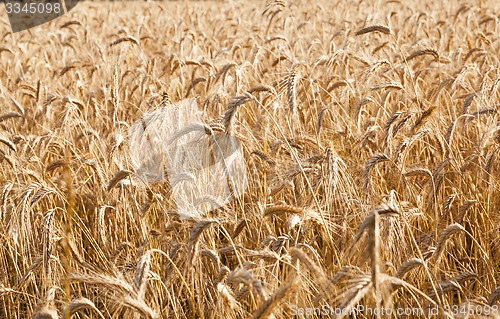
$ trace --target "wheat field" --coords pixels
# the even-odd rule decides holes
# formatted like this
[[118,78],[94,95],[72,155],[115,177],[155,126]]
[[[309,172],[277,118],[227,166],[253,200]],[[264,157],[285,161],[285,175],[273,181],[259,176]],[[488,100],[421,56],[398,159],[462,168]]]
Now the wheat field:
[[[6,15],[2,15],[0,56],[0,318],[358,318],[499,318],[500,288],[500,4],[495,1],[320,1],[313,3],[291,0],[262,1],[188,2],[85,2],[59,19],[24,32],[11,34]],[[139,179],[129,157],[128,129],[144,114],[194,97],[202,113],[206,132],[236,136],[242,144],[248,182],[245,193],[196,218],[180,218],[169,182],[147,183]],[[385,308],[385,313],[367,311]]]

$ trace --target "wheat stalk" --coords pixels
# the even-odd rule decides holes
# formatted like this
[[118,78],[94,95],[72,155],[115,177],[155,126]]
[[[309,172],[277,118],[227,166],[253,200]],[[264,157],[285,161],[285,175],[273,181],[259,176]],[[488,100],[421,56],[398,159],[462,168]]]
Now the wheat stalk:
[[372,26],[366,27],[355,32],[355,35],[361,35],[373,32],[379,32],[385,34],[390,34],[391,32],[389,28],[389,27],[381,25],[374,25]]
[[296,287],[299,281],[295,278],[287,281],[280,286],[264,303],[260,305],[258,309],[253,313],[253,318],[260,319],[269,318],[273,311],[280,301],[293,292]]
[[118,171],[109,182],[106,188],[106,189],[108,192],[116,186],[121,181],[125,179],[130,177],[133,173],[132,171],[124,170],[120,170],[122,171]]
[[414,269],[422,265],[425,262],[418,258],[411,258],[411,259],[402,264],[399,268],[398,268],[396,277],[401,278],[403,278],[405,274]]
[[436,250],[433,255],[434,255],[435,259],[438,260],[444,250],[446,242],[452,235],[462,231],[466,231],[464,227],[457,223],[448,226],[442,231],[438,239],[436,246]]
[[104,319],[105,317],[98,309],[92,301],[86,298],[82,297],[78,298],[71,301],[65,310],[62,315],[62,318],[70,318],[77,313],[85,309],[90,309],[97,313],[99,317]]

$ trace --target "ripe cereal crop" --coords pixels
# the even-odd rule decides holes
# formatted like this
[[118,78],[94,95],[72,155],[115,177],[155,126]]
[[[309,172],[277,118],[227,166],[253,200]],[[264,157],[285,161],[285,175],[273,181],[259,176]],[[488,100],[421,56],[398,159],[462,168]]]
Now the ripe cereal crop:
[[[0,318],[327,318],[321,311],[337,309],[332,317],[358,318],[382,318],[367,309],[394,309],[390,318],[399,318],[396,309],[420,309],[424,315],[412,313],[406,318],[500,318],[500,2],[492,0],[460,1],[294,1],[226,1],[83,1],[62,17],[26,31],[11,33],[4,13],[0,30]],[[182,171],[172,163],[181,161],[178,153],[169,153],[170,148],[181,147],[190,151],[194,146],[210,155],[197,171]],[[244,174],[197,181],[201,173],[232,165],[244,158]],[[196,122],[171,121],[184,116],[176,107],[186,105],[197,106]],[[232,149],[219,168],[215,146],[224,141]],[[158,160],[167,165],[158,172],[149,172]],[[193,187],[211,190],[204,196],[192,191]],[[131,140],[139,135],[139,154]],[[428,309],[438,309],[439,316],[430,315]],[[162,132],[172,133],[159,143]],[[226,188],[214,191],[221,181]]]

